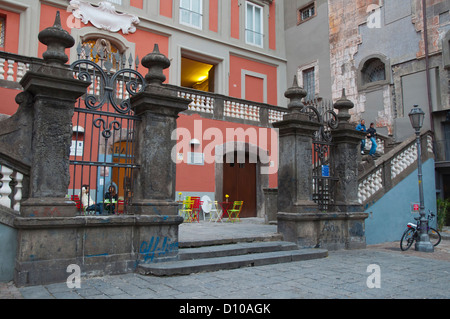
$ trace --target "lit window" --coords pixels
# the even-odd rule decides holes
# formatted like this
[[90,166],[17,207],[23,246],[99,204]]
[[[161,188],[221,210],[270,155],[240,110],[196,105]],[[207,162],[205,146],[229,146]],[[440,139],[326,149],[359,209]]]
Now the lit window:
[[4,17],[0,17],[0,47],[4,47],[5,45],[5,27],[6,21]]
[[245,31],[246,37],[246,43],[261,47],[263,46],[263,8],[257,5],[247,1],[246,6],[246,27]]
[[299,9],[298,12],[298,23],[304,22],[305,21],[315,16],[316,13],[315,8],[315,3],[311,3],[313,4],[310,4],[305,7]]
[[180,23],[190,26],[195,28],[202,29],[202,0],[180,0]]

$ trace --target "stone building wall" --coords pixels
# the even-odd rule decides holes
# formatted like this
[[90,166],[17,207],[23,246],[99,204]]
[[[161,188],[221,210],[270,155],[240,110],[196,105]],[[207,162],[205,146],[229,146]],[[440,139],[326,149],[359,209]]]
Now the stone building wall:
[[[423,91],[414,90],[412,86],[404,88],[407,79],[416,84],[426,78],[424,31],[422,0],[329,0],[330,56],[332,91],[333,99],[338,99],[344,87],[350,100],[355,101],[355,108],[351,111],[352,121],[356,122],[363,118],[368,122],[375,122],[379,132],[383,134],[391,134],[400,140],[409,135],[407,114],[412,107],[411,101],[416,101],[429,113],[427,95],[425,81]],[[450,28],[450,0],[437,0],[435,1],[426,1],[427,7],[428,48],[432,72],[431,95],[433,111],[448,108],[448,97],[447,72],[441,64],[443,45],[443,40]],[[367,88],[361,86],[360,79],[363,62],[374,56],[381,57],[386,63],[387,69],[386,81]],[[428,128],[432,126],[427,118]],[[402,72],[408,68],[408,73]]]

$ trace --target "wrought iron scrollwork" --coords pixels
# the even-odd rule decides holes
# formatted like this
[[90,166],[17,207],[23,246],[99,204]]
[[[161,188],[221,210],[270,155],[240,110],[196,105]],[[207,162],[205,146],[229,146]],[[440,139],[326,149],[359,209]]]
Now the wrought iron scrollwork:
[[112,135],[112,131],[119,131],[121,128],[121,124],[117,121],[116,120],[111,122],[107,125],[105,120],[101,118],[97,118],[99,119],[94,120],[94,126],[98,128],[103,130],[102,135],[105,139],[109,139]]
[[[116,111],[122,114],[126,114],[130,112],[131,108],[130,98],[127,96],[133,96],[143,91],[146,86],[145,78],[136,70],[132,69],[131,66],[134,62],[131,55],[128,60],[130,68],[125,68],[125,58],[123,55],[121,62],[118,54],[114,55],[117,62],[113,64],[111,60],[103,58],[101,53],[95,52],[96,56],[99,56],[99,63],[86,59],[81,59],[73,63],[71,67],[76,77],[82,81],[91,82],[91,86],[88,89],[84,98],[85,104],[88,109],[95,110],[101,109],[106,103],[110,103]],[[81,50],[79,46],[78,51],[80,56]],[[116,71],[112,70],[115,66],[118,70]],[[138,58],[136,58],[136,66],[138,63]]]
[[306,105],[303,110],[303,112],[307,113],[312,121],[313,118],[321,125],[319,129],[315,135],[315,141],[322,142],[326,142],[331,143],[332,139],[331,130],[333,129],[337,129],[339,125],[337,114],[331,109],[324,109],[320,113],[319,109],[312,105]]
[[317,203],[320,210],[325,211],[329,210],[332,206],[335,180],[332,169],[332,156],[331,152],[332,140],[332,130],[338,128],[339,124],[337,115],[333,109],[333,103],[330,101],[323,101],[313,100],[307,102],[302,111],[309,115],[310,119],[315,121],[321,125],[313,138],[313,148],[314,152],[313,159],[313,200]]

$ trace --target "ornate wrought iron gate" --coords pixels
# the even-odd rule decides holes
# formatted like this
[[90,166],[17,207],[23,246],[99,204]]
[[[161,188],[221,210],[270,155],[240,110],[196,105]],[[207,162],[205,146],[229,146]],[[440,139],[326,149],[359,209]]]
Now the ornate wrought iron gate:
[[[73,119],[73,135],[70,160],[71,180],[70,190],[72,199],[81,201],[83,185],[89,187],[88,197],[91,201],[87,206],[94,204],[93,210],[87,210],[81,202],[78,206],[81,214],[111,213],[114,211],[105,212],[104,207],[105,195],[113,185],[117,194],[118,202],[113,205],[115,213],[125,213],[133,195],[132,184],[133,170],[140,168],[135,162],[133,142],[137,118],[131,108],[130,97],[144,90],[146,85],[144,77],[137,70],[132,68],[133,62],[132,55],[128,58],[118,53],[107,53],[83,46],[79,44],[77,50],[79,60],[71,65],[75,77],[91,83],[84,96],[77,102]],[[91,59],[79,59],[83,56]]]
[[321,125],[320,129],[316,132],[313,141],[313,165],[312,170],[313,174],[313,199],[318,205],[320,211],[327,211],[331,209],[334,202],[334,186],[337,179],[334,175],[332,161],[332,155],[330,152],[332,144],[332,139],[331,130],[338,127],[338,123],[337,116],[333,109],[333,103],[330,101],[314,99],[306,103],[305,111],[310,114],[310,118],[315,118]]

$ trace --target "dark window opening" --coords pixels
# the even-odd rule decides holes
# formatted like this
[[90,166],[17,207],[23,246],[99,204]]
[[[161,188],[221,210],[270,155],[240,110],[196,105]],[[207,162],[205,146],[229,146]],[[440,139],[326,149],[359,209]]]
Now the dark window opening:
[[5,37],[6,21],[5,17],[1,16],[0,17],[0,47],[5,47]]
[[302,71],[303,77],[303,86],[304,88],[307,92],[306,101],[308,101],[314,99],[315,95],[315,69],[314,67]]
[[367,84],[386,80],[386,74],[385,65],[380,59],[376,58],[367,61],[364,66],[361,72],[362,72],[363,80],[363,84]]

